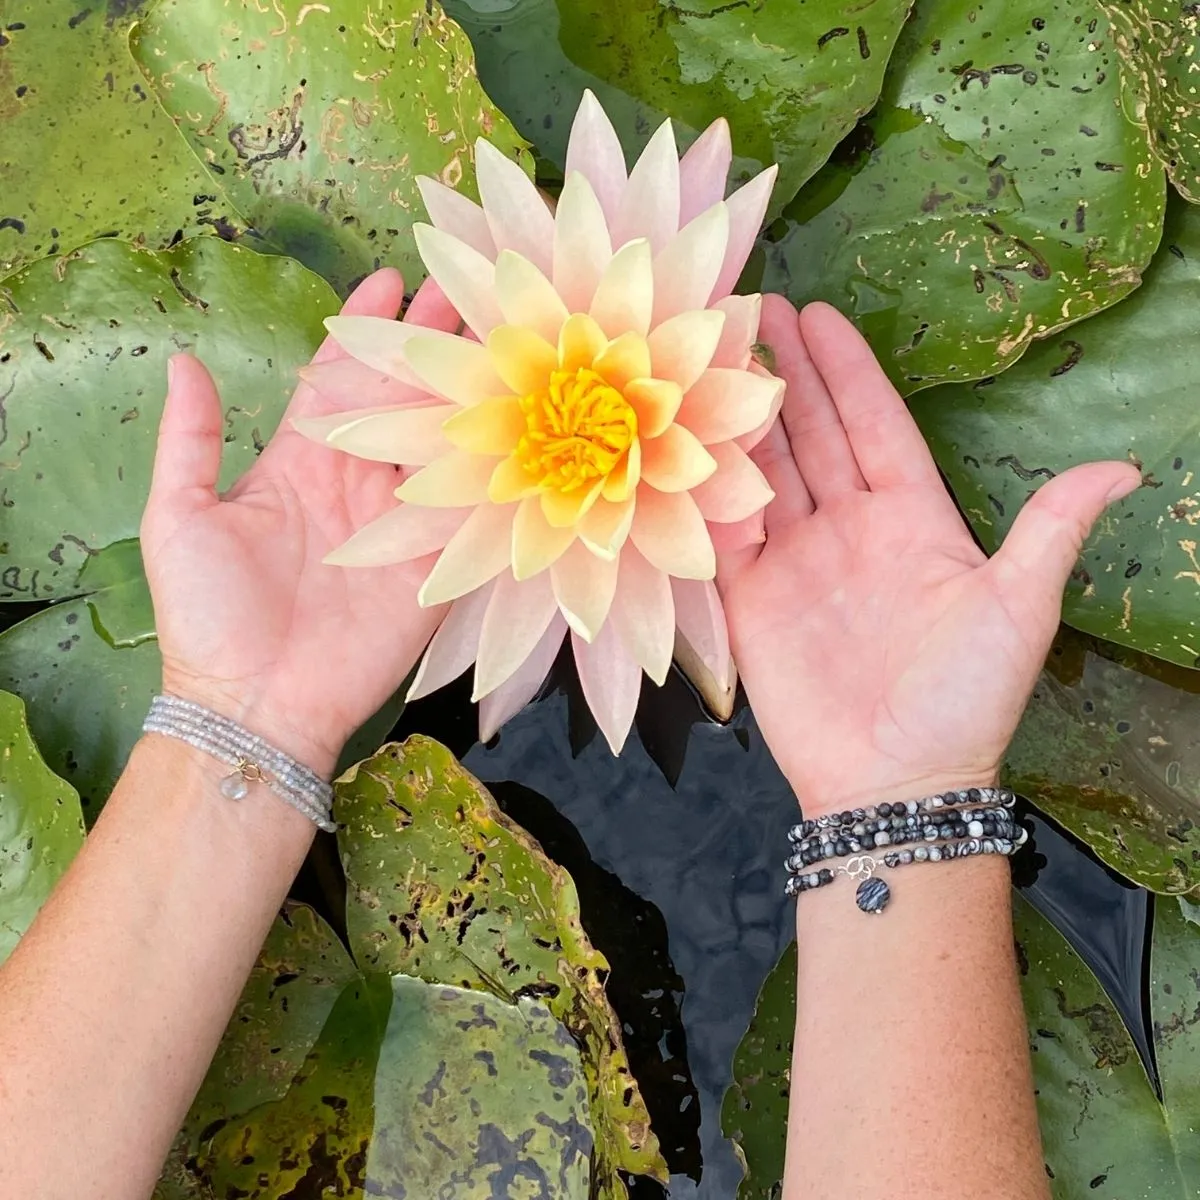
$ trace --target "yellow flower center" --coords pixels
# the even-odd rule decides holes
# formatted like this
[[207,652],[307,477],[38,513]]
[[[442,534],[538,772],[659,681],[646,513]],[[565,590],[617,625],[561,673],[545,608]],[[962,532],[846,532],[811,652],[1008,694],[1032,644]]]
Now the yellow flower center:
[[517,454],[524,471],[542,488],[568,492],[590,486],[612,473],[637,435],[637,415],[622,393],[591,368],[552,371],[547,388],[523,397],[520,402],[527,427],[517,446]]

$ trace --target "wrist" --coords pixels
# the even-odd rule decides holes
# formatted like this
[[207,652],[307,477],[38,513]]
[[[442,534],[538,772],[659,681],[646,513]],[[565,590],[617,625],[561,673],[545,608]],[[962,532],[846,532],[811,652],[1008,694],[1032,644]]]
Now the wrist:
[[907,802],[950,791],[997,786],[999,775],[998,767],[976,768],[908,772],[857,770],[838,780],[823,780],[812,778],[807,772],[785,773],[806,818],[884,803]]

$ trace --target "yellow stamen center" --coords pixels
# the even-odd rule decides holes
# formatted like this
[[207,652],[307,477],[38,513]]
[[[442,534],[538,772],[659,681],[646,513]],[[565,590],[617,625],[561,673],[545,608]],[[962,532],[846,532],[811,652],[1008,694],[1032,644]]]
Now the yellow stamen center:
[[612,473],[637,435],[637,416],[621,392],[588,367],[574,371],[556,370],[551,374],[547,389],[523,397],[520,402],[528,426],[516,449],[524,471],[542,488],[568,492],[590,486]]

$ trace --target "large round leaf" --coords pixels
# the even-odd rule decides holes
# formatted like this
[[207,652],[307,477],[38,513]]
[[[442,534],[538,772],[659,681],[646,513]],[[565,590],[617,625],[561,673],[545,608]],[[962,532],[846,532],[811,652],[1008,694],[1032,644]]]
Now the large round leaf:
[[155,90],[197,153],[249,220],[264,246],[297,257],[343,290],[369,270],[388,262],[418,277],[421,267],[408,230],[425,216],[414,177],[432,175],[450,186],[472,186],[474,139],[484,134],[505,153],[517,155],[522,141],[478,85],[469,41],[432,0],[387,0],[375,5],[330,5],[284,0],[268,5],[252,0],[165,0],[147,13],[133,36],[133,50]]
[[640,1093],[628,1067],[617,1020],[603,989],[609,963],[590,944],[580,924],[577,894],[568,874],[549,860],[533,840],[505,817],[486,790],[440,744],[415,736],[401,745],[389,745],[339,780],[335,813],[348,884],[347,923],[353,951],[363,970],[413,974],[432,981],[495,992],[510,998],[542,998],[582,1046],[597,1140],[597,1177],[604,1196],[624,1196],[618,1170],[665,1177],[665,1167]]
[[18,696],[0,691],[0,964],[6,959],[83,843],[84,831],[78,796],[43,760],[26,724],[24,705]]
[[918,398],[912,408],[961,506],[986,549],[994,551],[1028,496],[1044,481],[1069,466],[1090,460],[1131,458],[1143,468],[1145,485],[1099,520],[1068,589],[1063,618],[1076,628],[1184,665],[1200,665],[1200,409],[1192,370],[1200,327],[1200,214],[1178,200],[1170,212],[1164,243],[1141,289],[1118,309],[1033,348],[1018,366],[994,379],[943,389]]
[[94,238],[114,236],[158,249],[209,226],[228,227],[233,212],[147,89],[127,47],[128,28],[145,0],[110,0],[106,6],[74,0],[5,0],[0,35],[0,276],[37,258],[70,250]]
[[945,0],[919,6],[896,47],[878,110],[798,198],[781,241],[769,248],[765,288],[786,291],[796,302],[825,298],[857,319],[896,384],[907,393],[946,380],[986,377],[1014,363],[1032,342],[1116,302],[1135,288],[1159,240],[1165,192],[1164,178],[1142,132],[1121,113],[1118,61],[1093,0]]
[[211,369],[225,400],[226,426],[222,486],[227,486],[248,467],[277,424],[300,367],[321,339],[323,318],[336,310],[337,299],[324,282],[294,262],[264,256],[204,237],[164,253],[149,253],[112,241],[97,242],[63,259],[38,262],[8,281],[6,295],[0,295],[0,497],[0,600],[38,600],[79,594],[78,571],[92,552],[136,535],[149,484],[157,428],[165,393],[165,361],[181,349],[197,353]]

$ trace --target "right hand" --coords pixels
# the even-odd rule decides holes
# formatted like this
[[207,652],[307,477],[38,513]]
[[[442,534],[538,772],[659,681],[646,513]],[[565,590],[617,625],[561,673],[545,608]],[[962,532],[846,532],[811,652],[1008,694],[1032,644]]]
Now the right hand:
[[771,346],[788,388],[780,421],[752,454],[777,494],[766,513],[766,543],[723,555],[719,572],[735,661],[763,734],[808,815],[993,783],[1058,625],[1063,589],[1090,527],[1104,508],[1140,485],[1140,474],[1130,463],[1108,462],[1075,467],[1046,483],[1026,505],[992,560],[979,549],[940,479],[935,463],[907,408],[852,325],[828,305],[812,304],[801,315],[780,296],[766,296],[760,339]]

